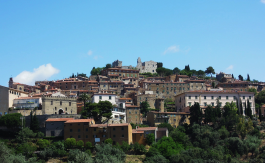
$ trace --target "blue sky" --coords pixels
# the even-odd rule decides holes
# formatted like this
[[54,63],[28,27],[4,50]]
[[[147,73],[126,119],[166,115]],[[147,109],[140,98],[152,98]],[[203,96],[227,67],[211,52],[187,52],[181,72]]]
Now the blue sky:
[[142,1],[81,1],[10,1],[0,0],[0,69],[1,73],[0,84],[6,87],[10,76],[14,77],[16,82],[31,84],[36,80],[54,80],[68,77],[73,73],[83,73],[90,74],[92,67],[101,67],[118,59],[123,61],[123,65],[131,65],[136,66],[137,58],[141,57],[142,61],[151,60],[164,63],[164,67],[172,69],[176,67],[182,69],[189,64],[191,69],[203,70],[212,65],[216,72],[233,73],[235,77],[241,74],[245,79],[249,72],[251,79],[265,81],[264,65],[265,55],[265,0],[216,0],[212,1],[206,0]]

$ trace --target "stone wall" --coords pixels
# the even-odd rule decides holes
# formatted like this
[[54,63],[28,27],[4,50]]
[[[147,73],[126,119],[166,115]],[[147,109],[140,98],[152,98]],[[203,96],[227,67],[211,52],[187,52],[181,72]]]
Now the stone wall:
[[[31,111],[33,110],[13,110],[8,112],[10,113],[8,114],[15,113],[20,113],[24,116],[29,116]],[[34,113],[32,114],[41,115],[42,115],[42,110],[37,110],[32,112]]]

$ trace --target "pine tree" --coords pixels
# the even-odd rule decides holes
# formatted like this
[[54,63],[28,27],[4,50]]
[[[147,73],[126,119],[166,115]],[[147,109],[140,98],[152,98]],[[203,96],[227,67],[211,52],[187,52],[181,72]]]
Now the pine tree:
[[232,77],[234,80],[234,75],[232,73]]

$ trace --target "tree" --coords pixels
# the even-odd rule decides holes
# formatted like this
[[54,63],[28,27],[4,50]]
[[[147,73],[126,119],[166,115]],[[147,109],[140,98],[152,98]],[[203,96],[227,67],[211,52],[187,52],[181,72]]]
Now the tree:
[[239,80],[243,81],[244,80],[242,75],[240,75],[238,76]]
[[173,139],[170,137],[162,137],[158,142],[153,145],[153,147],[155,147],[164,157],[169,158],[173,155],[176,154],[177,154],[182,150],[184,149],[182,145],[178,143],[175,143]]
[[237,123],[236,128],[237,133],[241,135],[242,139],[244,139],[246,135],[252,131],[254,129],[253,124],[250,118],[241,117],[240,119],[239,117],[239,122]]
[[125,162],[126,154],[121,150],[114,147],[110,144],[101,143],[103,144],[99,145],[96,145],[95,148],[97,154],[96,155],[94,161],[96,163],[121,163]]
[[215,82],[212,82],[212,87],[215,88]]
[[49,146],[50,144],[50,142],[48,140],[44,139],[40,139],[37,141],[37,145],[40,146],[38,147],[43,149]]
[[76,144],[77,148],[81,149],[84,145],[84,142],[81,140],[77,141]]
[[0,124],[9,128],[16,129],[14,128],[18,128],[22,126],[22,120],[19,118],[23,116],[22,115],[21,113],[10,113],[12,114],[7,114],[2,116],[0,119]]
[[249,87],[248,92],[254,92],[255,97],[257,94],[257,90],[254,88],[250,88]]
[[35,138],[37,134],[35,133],[27,127],[24,128],[18,132],[17,136],[16,137],[16,142],[21,143],[26,142],[31,138]]
[[146,142],[149,146],[150,145],[154,142],[155,142],[155,135],[152,133],[151,133],[147,135],[146,138]]
[[111,64],[106,64],[106,69],[111,68]]
[[176,142],[181,144],[186,148],[190,146],[192,146],[190,139],[188,135],[186,135],[185,130],[183,126],[177,126],[179,127],[175,129],[169,134],[172,139]]
[[25,158],[22,154],[16,155],[14,155],[12,150],[7,147],[4,143],[5,142],[0,142],[0,162],[5,163],[24,163],[26,162]]
[[261,108],[259,106],[259,115],[260,123],[263,119],[261,111]]
[[141,144],[141,145],[137,142],[133,144],[133,150],[136,155],[141,155],[145,153],[146,153],[146,151],[145,146]]
[[232,77],[234,80],[234,75],[232,73]]
[[93,147],[92,143],[88,141],[87,143],[86,141],[85,147],[86,149],[90,149],[90,151]]
[[82,117],[93,117],[96,122],[97,123],[101,123],[102,117],[104,117],[108,119],[110,119],[112,115],[112,111],[113,107],[112,103],[111,103],[108,101],[100,101],[97,103],[90,103],[86,104],[86,106],[82,112]]
[[93,68],[90,73],[92,74],[90,75],[96,75],[100,74],[103,69],[104,68],[96,67],[98,68],[93,67]]
[[206,109],[205,110],[204,118],[205,116],[204,120],[205,124],[209,123],[210,122],[215,122],[216,115],[215,114],[215,109],[213,109],[213,107],[209,105],[208,105]]
[[191,124],[192,124],[196,123],[201,124],[202,120],[202,115],[203,117],[202,111],[200,107],[199,103],[195,102],[195,104],[190,107],[190,117],[189,119]]
[[30,125],[31,129],[34,133],[37,133],[39,130],[39,123],[38,119],[36,115],[36,112],[33,117]]
[[160,124],[156,127],[161,128],[167,128],[169,133],[173,131],[175,129],[168,123],[162,123]]
[[247,76],[247,81],[250,81],[250,77],[248,73]]
[[161,62],[157,62],[157,68],[159,68],[163,67],[163,63]]
[[205,72],[201,70],[198,70],[197,73],[198,77],[204,77],[205,76]]
[[240,114],[243,115],[243,106],[241,98],[240,101]]
[[188,71],[190,71],[190,68],[188,64],[186,67],[185,65],[185,70]]
[[231,115],[236,115],[238,108],[237,110],[236,105],[233,101],[230,103],[227,102],[225,106],[223,108],[224,111],[223,116],[226,117],[230,116]]
[[205,72],[207,75],[212,74],[210,75],[215,74],[215,72],[212,66],[209,66],[205,71]]
[[77,149],[73,149],[75,150],[70,150],[68,158],[68,161],[76,163],[93,163],[93,160],[90,155]]
[[157,67],[156,71],[159,75],[163,77],[164,76],[168,76],[173,74],[173,71],[169,69],[162,67],[158,68]]
[[76,139],[74,138],[67,138],[64,143],[65,147],[68,149],[73,148],[76,144]]
[[175,67],[173,70],[173,74],[179,74],[180,70],[178,67]]
[[84,108],[86,103],[87,102],[91,100],[91,98],[88,94],[84,93],[82,94],[78,97],[78,101],[82,101],[84,104]]
[[252,119],[253,115],[252,117],[252,112],[251,107],[249,102],[249,98],[247,101],[247,110],[246,108],[247,116],[251,117],[249,118]]
[[106,144],[113,144],[113,140],[110,138],[107,139],[103,142]]
[[143,101],[140,105],[140,111],[145,117],[146,115],[149,111],[150,110],[150,106],[148,102],[147,101]]

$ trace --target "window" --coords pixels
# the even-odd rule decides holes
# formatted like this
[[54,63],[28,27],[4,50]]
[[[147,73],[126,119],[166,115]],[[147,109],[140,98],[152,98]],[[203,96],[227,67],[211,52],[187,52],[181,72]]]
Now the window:
[[51,101],[51,105],[53,105],[53,101]]
[[206,99],[206,96],[204,96],[204,99]]
[[113,137],[116,137],[116,135],[113,135]]
[[102,96],[99,96],[100,101],[102,98]]
[[204,106],[207,106],[207,103],[205,101]]
[[249,99],[251,99],[251,96],[249,96]]
[[249,102],[250,107],[253,105],[251,104],[253,103]]
[[211,96],[211,99],[214,99],[214,96]]
[[67,112],[67,107],[65,109]]
[[234,96],[233,99],[236,100],[236,96]]
[[96,128],[94,128],[94,131],[96,131]]
[[124,130],[124,127],[122,127],[121,130]]
[[137,114],[137,111],[134,113]]
[[214,103],[212,101],[211,105],[214,106]]
[[71,102],[69,102],[69,106],[71,106]]
[[113,131],[115,131],[115,127],[114,126]]
[[189,106],[191,106],[191,102],[189,102]]
[[245,99],[245,96],[243,96],[243,99]]
[[72,129],[70,129],[70,132],[72,132]]
[[86,135],[86,138],[88,138],[88,135]]
[[78,134],[78,138],[81,138],[80,134],[79,136]]
[[80,132],[80,129],[78,129],[78,132]]
[[62,105],[62,101],[60,101],[60,105]]
[[195,96],[195,99],[197,99],[197,96]]
[[219,99],[221,99],[221,96],[219,96]]
[[228,96],[226,96],[227,101],[228,100]]
[[122,134],[122,137],[124,137],[124,134]]
[[55,112],[57,109],[57,107],[55,107]]
[[111,100],[111,96],[109,96],[109,100]]
[[131,112],[128,113],[131,114]]
[[86,131],[88,131],[88,128],[86,128]]

